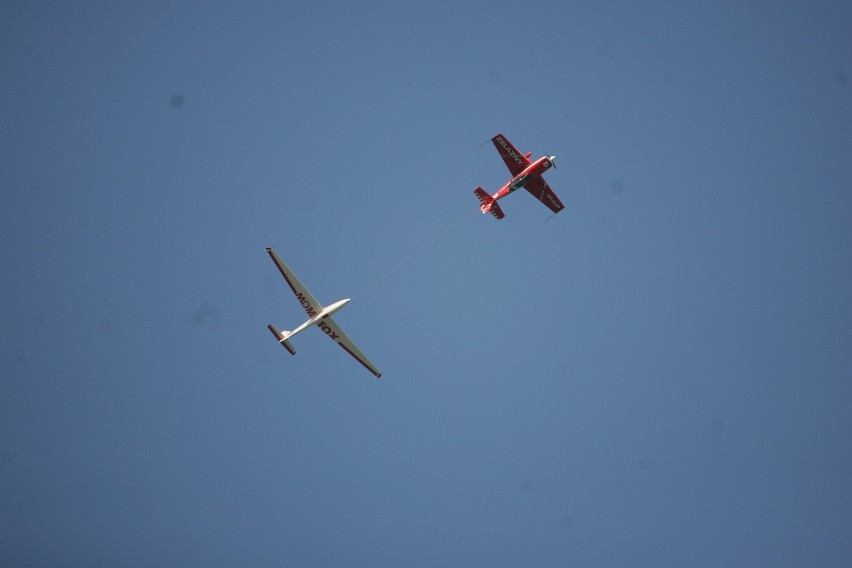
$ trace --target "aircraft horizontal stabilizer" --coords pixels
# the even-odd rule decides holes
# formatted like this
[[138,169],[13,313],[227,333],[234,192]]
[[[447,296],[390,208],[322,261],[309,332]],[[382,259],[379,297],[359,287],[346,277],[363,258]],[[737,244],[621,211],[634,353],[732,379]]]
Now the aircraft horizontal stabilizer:
[[500,220],[506,217],[501,208],[495,200],[491,207],[489,212],[494,215],[496,219]]
[[488,194],[483,188],[478,187],[473,191],[479,200],[482,206],[485,206],[489,204],[494,201],[493,197]]
[[474,191],[481,204],[480,208],[483,214],[490,213],[495,216],[498,220],[503,219],[505,216],[496,199],[479,186]]
[[272,324],[268,324],[268,328],[276,338],[281,345],[292,355],[296,354],[295,350],[292,346],[286,339],[290,334],[290,332],[286,332],[282,333],[279,329]]

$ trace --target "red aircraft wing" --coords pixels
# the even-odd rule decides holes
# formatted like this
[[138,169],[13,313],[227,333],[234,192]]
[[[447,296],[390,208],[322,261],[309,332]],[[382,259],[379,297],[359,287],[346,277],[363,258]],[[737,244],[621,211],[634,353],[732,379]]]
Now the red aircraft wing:
[[497,150],[509,169],[513,177],[516,176],[531,163],[529,159],[521,153],[500,133],[491,139]]
[[534,177],[525,185],[525,189],[532,195],[539,200],[555,213],[557,213],[562,210],[564,206],[558,197],[544,179],[539,175]]

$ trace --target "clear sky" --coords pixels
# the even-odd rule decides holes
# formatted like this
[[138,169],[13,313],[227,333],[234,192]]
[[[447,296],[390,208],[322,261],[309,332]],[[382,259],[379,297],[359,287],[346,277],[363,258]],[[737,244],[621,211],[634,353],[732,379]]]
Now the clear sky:
[[[0,564],[11,566],[848,566],[852,551],[852,7],[848,2],[220,2],[47,2],[6,0],[0,10]],[[263,249],[273,245],[320,301],[354,298],[335,319],[385,373],[379,381],[314,329],[295,338],[295,358],[276,345],[265,324],[292,330],[305,316]],[[488,140],[501,131],[523,152],[557,154],[559,168],[545,176],[567,207],[557,217],[523,191],[501,200],[506,220],[480,215],[473,188],[498,189],[510,175]]]

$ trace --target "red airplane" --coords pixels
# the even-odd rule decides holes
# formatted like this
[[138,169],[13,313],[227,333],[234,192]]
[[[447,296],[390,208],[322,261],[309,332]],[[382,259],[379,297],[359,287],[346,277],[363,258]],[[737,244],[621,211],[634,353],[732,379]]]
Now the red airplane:
[[474,192],[481,202],[481,212],[489,213],[502,220],[505,216],[497,201],[521,187],[525,189],[555,213],[560,211],[565,207],[558,197],[543,178],[542,174],[553,166],[556,156],[545,156],[530,162],[531,151],[523,155],[501,133],[495,136],[492,141],[509,169],[513,177],[493,196],[488,194],[483,188],[477,187]]

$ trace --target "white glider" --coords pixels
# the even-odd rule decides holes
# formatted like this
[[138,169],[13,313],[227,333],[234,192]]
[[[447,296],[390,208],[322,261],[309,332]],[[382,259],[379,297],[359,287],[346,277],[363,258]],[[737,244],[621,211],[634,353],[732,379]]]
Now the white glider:
[[271,324],[267,326],[282,346],[294,356],[296,351],[289,342],[292,337],[311,326],[315,325],[378,378],[382,374],[358,348],[354,343],[342,330],[331,317],[335,313],[344,307],[351,299],[343,299],[336,302],[327,307],[323,307],[311,294],[290,269],[270,246],[266,250],[276,265],[310,319],[291,331],[282,331]]

